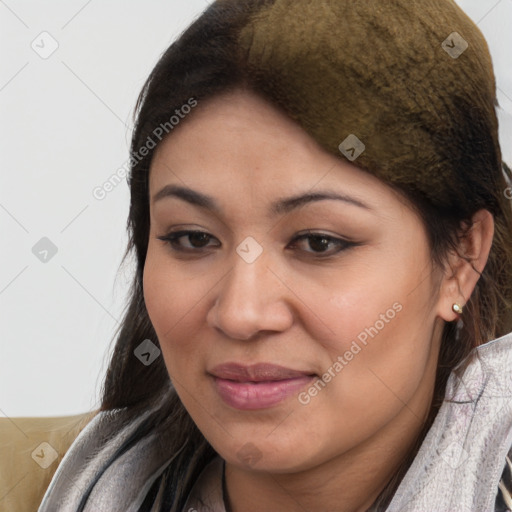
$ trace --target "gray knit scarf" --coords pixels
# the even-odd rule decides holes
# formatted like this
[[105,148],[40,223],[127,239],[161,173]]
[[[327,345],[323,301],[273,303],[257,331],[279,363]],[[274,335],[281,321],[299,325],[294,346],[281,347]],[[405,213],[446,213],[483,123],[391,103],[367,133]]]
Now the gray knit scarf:
[[[507,459],[512,453],[512,333],[476,348],[471,355],[475,355],[460,379],[453,371],[447,383],[446,397],[413,462],[398,488],[386,512],[500,512],[512,509],[512,467]],[[136,433],[138,428],[154,410],[148,410],[129,425],[123,425],[122,409],[97,414],[80,433],[65,455],[46,492],[38,512],[138,512],[152,485],[165,469],[173,457],[168,452],[169,441],[164,434],[157,435],[150,433],[126,451],[121,450]],[[201,505],[205,488],[201,483],[204,479],[204,470],[193,489],[182,512],[188,512],[193,502],[196,512],[212,511],[225,512],[222,489],[222,464],[216,464],[217,472],[211,472],[208,485],[216,490],[217,501],[209,506]],[[169,400],[166,394],[156,407]]]

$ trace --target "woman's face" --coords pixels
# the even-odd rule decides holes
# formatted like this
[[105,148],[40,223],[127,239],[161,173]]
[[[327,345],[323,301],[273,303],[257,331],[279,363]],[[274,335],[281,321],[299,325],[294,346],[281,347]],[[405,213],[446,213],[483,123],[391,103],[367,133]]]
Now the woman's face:
[[410,432],[417,433],[430,408],[442,323],[440,288],[442,274],[432,266],[425,229],[417,215],[391,188],[344,159],[327,153],[303,130],[257,96],[239,90],[202,104],[158,146],[150,169],[150,204],[151,224],[144,278],[144,300],[160,343],[167,370],[186,409],[214,449],[231,464],[279,472],[302,471],[338,456],[385,439],[394,431],[408,441]]

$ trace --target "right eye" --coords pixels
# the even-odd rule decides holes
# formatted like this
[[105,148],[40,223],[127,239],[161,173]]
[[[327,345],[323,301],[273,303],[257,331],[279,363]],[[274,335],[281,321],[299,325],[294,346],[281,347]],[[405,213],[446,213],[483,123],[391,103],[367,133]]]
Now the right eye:
[[[185,252],[201,252],[201,249],[205,248],[210,240],[214,239],[216,238],[206,232],[195,230],[183,230],[181,231],[171,232],[163,236],[158,236],[157,239],[161,240],[170,245],[173,250]],[[179,242],[182,238],[187,239],[188,237],[189,245],[185,246]],[[214,246],[220,246],[220,243]]]

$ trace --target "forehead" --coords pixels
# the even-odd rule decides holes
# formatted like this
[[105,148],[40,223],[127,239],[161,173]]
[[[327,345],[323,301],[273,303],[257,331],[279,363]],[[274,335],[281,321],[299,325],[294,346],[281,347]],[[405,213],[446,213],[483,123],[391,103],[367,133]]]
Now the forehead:
[[326,151],[296,123],[275,107],[254,93],[238,90],[209,100],[197,106],[193,113],[159,144],[153,157],[150,173],[150,193],[152,197],[168,185],[187,186],[211,195],[224,197],[226,201],[245,199],[253,201],[273,201],[278,197],[289,196],[295,193],[328,189],[343,194],[349,193],[362,203],[365,197],[372,197],[377,203],[394,194],[392,189],[376,178],[349,162],[342,156],[334,156]]

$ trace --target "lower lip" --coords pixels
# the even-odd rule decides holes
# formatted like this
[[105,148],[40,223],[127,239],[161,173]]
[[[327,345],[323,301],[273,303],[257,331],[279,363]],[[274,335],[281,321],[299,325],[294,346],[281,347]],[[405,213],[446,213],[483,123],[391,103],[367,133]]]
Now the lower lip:
[[303,388],[313,380],[314,376],[305,376],[276,381],[252,382],[240,382],[214,377],[216,388],[220,396],[226,404],[237,409],[246,410],[254,410],[270,407],[279,403]]

